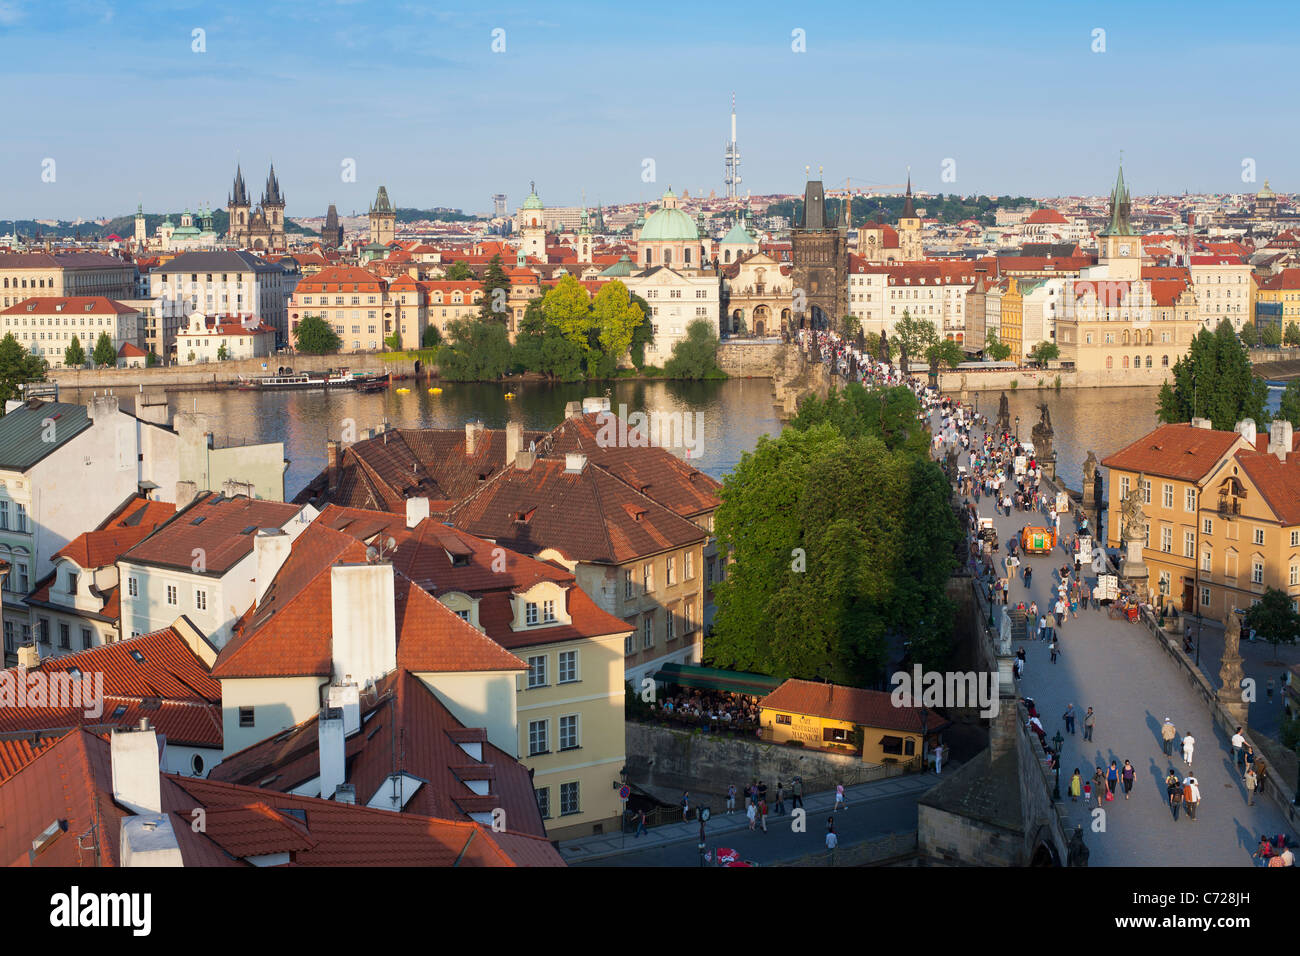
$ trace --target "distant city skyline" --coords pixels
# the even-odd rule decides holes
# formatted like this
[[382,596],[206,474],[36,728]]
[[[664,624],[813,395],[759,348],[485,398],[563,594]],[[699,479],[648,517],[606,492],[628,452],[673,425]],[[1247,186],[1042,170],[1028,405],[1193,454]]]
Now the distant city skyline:
[[[549,206],[653,201],[666,189],[724,196],[723,150],[730,134],[730,98],[736,96],[744,194],[799,193],[807,165],[831,187],[902,183],[910,166],[914,187],[927,192],[1052,197],[1105,194],[1121,156],[1135,195],[1254,192],[1268,179],[1279,193],[1295,188],[1300,136],[1282,117],[1275,91],[1290,88],[1289,53],[1298,33],[1285,4],[1264,2],[1240,18],[1201,2],[1182,3],[1177,17],[1106,2],[1079,11],[1011,3],[992,11],[944,1],[929,8],[923,27],[906,8],[879,10],[837,2],[805,10],[760,1],[734,19],[691,5],[644,10],[577,2],[540,10],[520,2],[426,10],[412,4],[235,2],[213,9],[197,2],[118,4],[103,0],[0,0],[0,76],[12,94],[0,171],[0,218],[97,220],[132,212],[224,207],[237,162],[251,184],[260,184],[273,159],[293,218],[364,212],[382,183],[397,206],[490,213],[493,194],[504,192],[513,213],[534,181]],[[1208,79],[1236,61],[1252,64],[1243,79]],[[348,160],[355,162],[355,182],[342,181]],[[1241,178],[1246,160],[1254,162],[1254,181]]]

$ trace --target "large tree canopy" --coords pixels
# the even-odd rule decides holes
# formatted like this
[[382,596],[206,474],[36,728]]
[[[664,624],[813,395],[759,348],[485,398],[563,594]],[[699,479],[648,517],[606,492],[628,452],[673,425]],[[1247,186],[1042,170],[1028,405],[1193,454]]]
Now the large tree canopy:
[[[876,435],[881,408],[899,410],[903,396],[887,395],[883,405],[873,393],[863,397],[842,397],[812,416],[820,420],[788,428],[776,439],[764,438],[725,480],[715,525],[721,550],[731,549],[735,559],[725,580],[715,587],[717,611],[709,650],[720,665],[785,677],[820,678],[858,686],[877,682],[889,655],[888,638],[895,634],[911,641],[911,656],[925,666],[943,666],[949,653],[954,609],[944,593],[962,535],[950,504],[950,488],[939,467],[918,451],[902,421],[888,443]],[[909,416],[914,423],[917,405],[913,398]]]
[[1214,333],[1204,329],[1194,339],[1187,354],[1175,363],[1171,382],[1162,385],[1158,401],[1158,417],[1165,423],[1189,422],[1193,417],[1209,418],[1215,430],[1231,431],[1237,421],[1250,417],[1261,424],[1269,420],[1266,412],[1267,386],[1264,380],[1254,375],[1246,351],[1239,342],[1230,323],[1224,319]]
[[19,386],[27,383],[44,380],[48,366],[44,359],[34,354],[16,340],[12,333],[6,333],[0,343],[0,410],[6,401],[18,398],[21,393]]
[[450,381],[495,381],[511,367],[511,347],[505,325],[494,320],[484,321],[475,317],[453,320],[447,327],[448,342],[438,350],[439,376]]

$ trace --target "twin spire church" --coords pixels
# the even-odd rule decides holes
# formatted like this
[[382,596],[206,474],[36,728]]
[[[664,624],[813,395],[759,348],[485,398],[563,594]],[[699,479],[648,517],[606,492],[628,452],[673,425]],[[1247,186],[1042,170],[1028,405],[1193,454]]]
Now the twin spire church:
[[238,165],[236,174],[227,204],[229,219],[228,239],[237,246],[260,252],[287,252],[284,212],[285,202],[272,163],[260,202],[255,207],[251,205],[242,172]]

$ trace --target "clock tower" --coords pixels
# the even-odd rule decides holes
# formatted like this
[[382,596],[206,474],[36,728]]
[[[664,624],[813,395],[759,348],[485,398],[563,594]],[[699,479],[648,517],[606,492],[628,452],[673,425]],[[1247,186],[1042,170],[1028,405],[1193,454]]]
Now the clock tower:
[[1125,183],[1121,165],[1111,197],[1109,222],[1106,227],[1098,236],[1100,264],[1106,266],[1108,278],[1118,280],[1138,280],[1141,276],[1142,252],[1141,236],[1137,235],[1130,223],[1130,195]]

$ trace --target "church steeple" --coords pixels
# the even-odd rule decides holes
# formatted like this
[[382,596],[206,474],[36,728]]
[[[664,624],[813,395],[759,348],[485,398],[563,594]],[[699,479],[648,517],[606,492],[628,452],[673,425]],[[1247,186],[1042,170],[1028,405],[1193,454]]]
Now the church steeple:
[[242,169],[237,162],[237,172],[234,181],[231,193],[228,198],[228,204],[233,205],[248,205],[249,201],[247,195],[246,185],[242,176]]
[[1124,180],[1121,160],[1118,172],[1116,182],[1111,194],[1110,220],[1102,235],[1115,235],[1130,236],[1135,234],[1130,223],[1131,200],[1129,192]]
[[911,219],[916,217],[913,201],[913,196],[910,178],[910,168],[907,177],[907,183],[904,206],[900,218],[906,218]]

